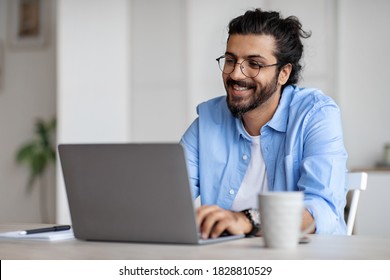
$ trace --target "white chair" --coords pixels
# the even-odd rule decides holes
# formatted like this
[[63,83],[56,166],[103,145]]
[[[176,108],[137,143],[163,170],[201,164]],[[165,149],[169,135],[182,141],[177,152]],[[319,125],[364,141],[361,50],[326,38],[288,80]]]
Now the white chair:
[[363,172],[349,172],[351,173],[347,173],[347,185],[348,189],[351,194],[351,198],[349,206],[349,210],[348,212],[346,221],[347,225],[347,233],[348,235],[352,235],[353,230],[356,216],[360,192],[366,190],[367,186],[367,180],[368,176],[367,173]]

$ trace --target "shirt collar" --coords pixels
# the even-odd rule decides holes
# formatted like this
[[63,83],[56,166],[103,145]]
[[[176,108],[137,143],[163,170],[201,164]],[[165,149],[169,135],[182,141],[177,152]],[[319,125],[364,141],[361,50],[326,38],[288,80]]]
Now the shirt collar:
[[286,87],[285,87],[281,96],[281,98],[278,106],[276,111],[271,119],[266,125],[267,125],[277,131],[282,132],[286,132],[289,114],[289,109],[291,101],[295,87],[290,85]]
[[238,137],[242,136],[245,139],[249,141],[251,141],[249,136],[247,134],[244,128],[244,126],[242,120],[239,118],[235,118],[235,123],[237,130]]

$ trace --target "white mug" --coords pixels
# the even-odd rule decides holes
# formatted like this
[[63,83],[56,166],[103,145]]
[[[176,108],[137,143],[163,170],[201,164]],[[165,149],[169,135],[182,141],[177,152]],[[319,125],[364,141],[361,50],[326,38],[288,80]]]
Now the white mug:
[[304,207],[303,199],[304,197],[303,192],[296,191],[290,192],[264,192],[259,195],[259,208],[260,212],[261,228],[266,248],[278,248],[283,249],[296,247],[303,234],[307,233],[314,225],[309,226],[304,232],[301,231],[301,227]]

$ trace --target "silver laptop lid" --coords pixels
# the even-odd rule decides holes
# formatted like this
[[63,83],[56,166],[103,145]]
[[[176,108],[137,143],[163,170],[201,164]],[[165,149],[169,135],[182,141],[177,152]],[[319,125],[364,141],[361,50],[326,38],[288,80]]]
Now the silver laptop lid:
[[73,227],[76,238],[88,240],[147,242],[180,243],[198,244],[198,238],[193,205],[183,150],[180,144],[63,144],[58,146],[68,199]]

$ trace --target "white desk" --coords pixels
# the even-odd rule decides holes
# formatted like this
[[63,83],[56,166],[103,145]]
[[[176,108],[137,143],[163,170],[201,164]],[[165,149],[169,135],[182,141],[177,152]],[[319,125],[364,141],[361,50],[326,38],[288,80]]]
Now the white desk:
[[[264,247],[262,238],[249,238],[233,241],[209,245],[184,245],[127,243],[109,242],[97,242],[73,240],[55,242],[8,240],[0,240],[0,259],[5,260],[16,259],[39,259],[47,260],[51,259],[62,260],[73,259],[82,260],[111,259],[122,260],[141,259],[145,260],[156,259],[176,260],[231,259],[265,259],[269,260],[288,259],[302,260],[306,259],[321,260],[332,260],[383,259],[390,260],[390,238],[363,236],[335,236],[311,235],[311,243],[299,245],[296,249],[284,250],[269,249]],[[0,225],[0,232],[32,228],[32,225]],[[34,225],[38,227],[43,225]]]

